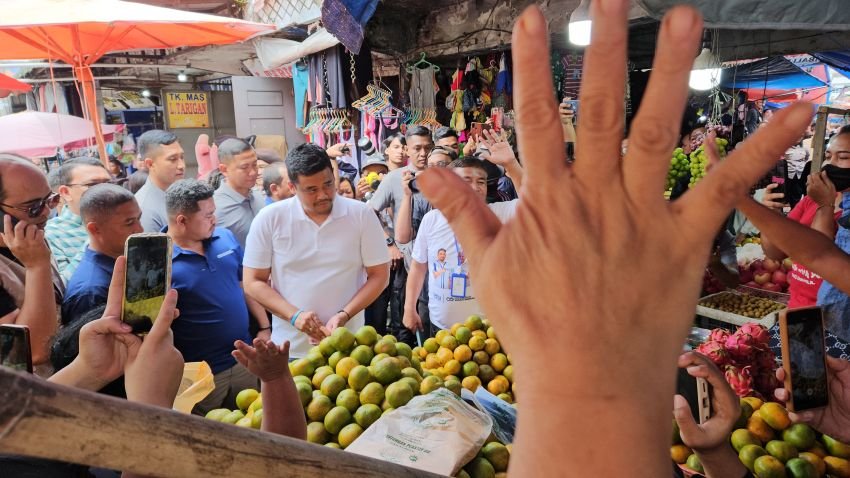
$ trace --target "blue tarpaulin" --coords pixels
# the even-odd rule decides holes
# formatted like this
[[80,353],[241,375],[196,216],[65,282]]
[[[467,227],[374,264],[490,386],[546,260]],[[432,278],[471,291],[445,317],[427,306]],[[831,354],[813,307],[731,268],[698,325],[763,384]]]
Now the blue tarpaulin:
[[850,78],[850,51],[831,51],[827,52],[813,53],[810,55],[831,67],[846,77]]
[[773,57],[729,68],[722,69],[721,86],[725,88],[745,89],[756,88],[762,88],[768,90],[793,90],[803,88],[810,88],[826,86],[824,82],[807,73],[784,57]]

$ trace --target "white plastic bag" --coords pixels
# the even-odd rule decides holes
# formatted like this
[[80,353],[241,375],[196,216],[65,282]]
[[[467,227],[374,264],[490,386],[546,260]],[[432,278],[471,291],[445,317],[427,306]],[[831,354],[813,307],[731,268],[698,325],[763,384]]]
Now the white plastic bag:
[[468,463],[475,456],[491,433],[493,423],[489,415],[469,405],[449,390],[441,388],[426,395],[413,398],[408,404],[381,417],[351,444],[346,451],[448,476],[454,476],[464,464]]

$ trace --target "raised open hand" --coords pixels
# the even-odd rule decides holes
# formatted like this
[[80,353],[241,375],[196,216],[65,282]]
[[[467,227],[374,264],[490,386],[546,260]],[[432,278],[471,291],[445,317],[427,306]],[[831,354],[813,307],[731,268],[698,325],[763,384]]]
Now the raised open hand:
[[[514,28],[515,101],[520,154],[525,164],[525,177],[515,218],[504,225],[451,170],[427,170],[419,184],[425,196],[446,216],[470,260],[477,297],[511,354],[519,381],[517,393],[523,404],[510,470],[518,476],[559,476],[564,469],[593,470],[597,476],[616,476],[625,467],[641,471],[636,476],[658,477],[669,473],[670,399],[674,392],[675,362],[692,321],[712,238],[737,201],[805,129],[811,119],[812,107],[801,103],[786,108],[681,199],[669,204],[662,195],[670,153],[675,147],[688,90],[688,77],[702,31],[701,16],[690,7],[673,7],[662,22],[652,76],[632,127],[627,155],[621,160],[620,149],[624,121],[623,98],[626,79],[627,0],[592,1],[593,39],[585,54],[581,101],[583,123],[578,132],[576,164],[566,163],[560,120],[551,81],[545,20],[538,8],[530,6]],[[600,459],[600,452],[613,436],[632,445],[613,458]],[[559,364],[557,381],[543,362]],[[563,435],[563,429],[583,430],[581,434]],[[527,271],[517,282],[516,271]]]

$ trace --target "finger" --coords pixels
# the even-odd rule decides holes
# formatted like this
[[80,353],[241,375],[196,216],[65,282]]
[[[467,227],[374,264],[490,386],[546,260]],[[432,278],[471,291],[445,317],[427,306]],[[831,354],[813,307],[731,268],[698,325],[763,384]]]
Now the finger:
[[285,355],[288,356],[290,348],[290,342],[288,341],[284,341],[284,342],[279,348],[281,355]]
[[810,122],[812,115],[812,106],[808,103],[799,102],[781,110],[768,125],[759,130],[739,147],[691,190],[670,206],[681,214],[684,223],[691,226],[687,231],[695,241],[708,241],[713,238],[720,224],[727,219],[729,213],[737,202],[749,192],[750,187],[772,167]]
[[790,395],[784,388],[780,388],[775,390],[774,395],[776,399],[784,403],[785,402],[789,399]]
[[245,357],[252,360],[256,359],[257,354],[257,350],[252,347],[241,340],[237,340],[234,344],[235,349],[241,353]]
[[832,372],[837,375],[839,374],[843,375],[844,374],[850,373],[850,361],[839,359],[831,356],[827,356],[827,366],[830,370]]
[[320,339],[326,337],[330,336],[330,331],[325,327],[323,326],[319,328],[320,334]]
[[126,258],[120,255],[116,260],[110,284],[108,291],[107,302],[104,312],[104,316],[112,316],[121,317],[124,291],[126,263]]
[[243,367],[248,368],[250,362],[241,350],[235,350],[230,353]]
[[422,192],[435,208],[443,213],[460,242],[468,253],[473,263],[479,263],[478,259],[487,249],[501,227],[501,223],[495,215],[464,181],[451,170],[440,168],[430,168],[422,175],[419,185]]
[[710,375],[708,367],[704,365],[696,365],[688,367],[686,370],[690,376],[701,378],[706,378]]
[[780,368],[777,368],[775,373],[776,377],[780,382],[784,382],[785,380],[785,371],[783,367],[778,367]]
[[[670,10],[663,19],[649,81],[639,110],[631,126],[628,151],[623,163],[626,188],[632,196],[655,202],[665,201],[662,194],[666,180],[666,173],[670,165],[670,151],[675,149],[681,127],[681,119],[689,93],[688,83],[695,53],[698,49],[702,31],[702,18],[696,9],[686,6],[678,6]],[[621,76],[625,74],[621,62],[608,66],[620,68]],[[619,147],[619,143],[607,139],[608,144]],[[619,160],[613,153],[605,159]],[[597,25],[594,17],[594,31]],[[623,98],[615,95],[612,99]]]
[[171,326],[175,318],[174,310],[177,302],[177,291],[171,288],[166,294],[165,299],[161,307],[157,317],[146,340],[147,341],[152,339],[156,342],[171,340]]
[[[526,9],[519,18],[513,30],[513,50],[516,122],[517,134],[521,156],[527,159],[526,182],[552,181],[559,176],[557,172],[567,169],[565,153],[563,146],[563,136],[557,111],[548,52],[550,52],[545,18],[538,7],[533,6]],[[623,0],[613,0],[621,4]],[[593,2],[592,7],[596,4],[601,2]]]
[[106,315],[101,318],[93,321],[85,325],[84,328],[99,335],[111,335],[126,334],[132,332],[132,327],[128,324],[121,322],[118,316],[106,316]]
[[[578,128],[575,169],[577,175],[611,181],[612,174],[620,174],[620,143],[623,136],[624,118],[624,96],[626,80],[627,44],[628,31],[627,22],[628,1],[623,0],[591,1],[590,6],[593,23],[590,46],[585,50],[581,87],[579,99],[583,109],[582,125]],[[561,146],[559,152],[563,155],[563,132],[559,129],[561,136],[559,143],[552,139],[550,144]],[[539,49],[528,53],[540,56]],[[669,150],[665,155],[669,163]],[[656,193],[661,197],[662,189]]]
[[703,143],[703,147],[708,159],[707,164],[713,167],[718,164],[721,160],[716,141],[716,135],[713,131],[706,135]]
[[680,429],[680,435],[684,438],[688,437],[692,438],[696,436],[701,432],[693,417],[691,409],[686,399],[681,395],[676,394],[674,397],[673,415]]

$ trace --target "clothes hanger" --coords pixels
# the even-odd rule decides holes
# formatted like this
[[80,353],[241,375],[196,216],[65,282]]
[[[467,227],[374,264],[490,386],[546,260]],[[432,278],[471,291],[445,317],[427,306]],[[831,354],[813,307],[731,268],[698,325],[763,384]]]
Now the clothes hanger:
[[405,69],[409,73],[413,73],[415,69],[424,69],[429,67],[434,68],[435,72],[440,72],[440,67],[426,60],[426,53],[422,51],[419,61],[412,65],[410,65]]

